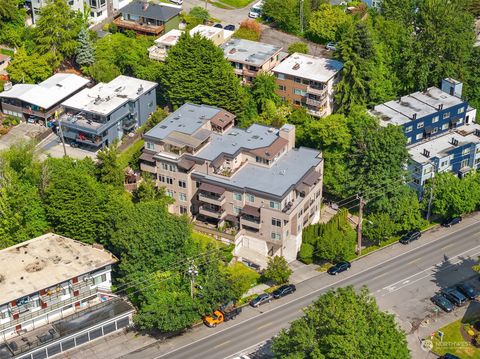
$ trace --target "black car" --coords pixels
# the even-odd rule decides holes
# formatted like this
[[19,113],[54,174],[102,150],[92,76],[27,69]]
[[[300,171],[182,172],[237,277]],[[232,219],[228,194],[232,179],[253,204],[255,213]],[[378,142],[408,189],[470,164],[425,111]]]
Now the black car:
[[461,283],[456,286],[456,289],[461,293],[467,298],[470,300],[474,300],[476,298],[477,294],[476,290],[471,286],[470,285],[465,283]]
[[408,244],[413,241],[419,239],[421,236],[421,232],[417,230],[418,231],[411,231],[406,234],[401,238],[399,242],[404,245]]
[[218,23],[214,25],[214,27],[219,28],[223,28],[223,26],[219,23]]
[[441,359],[461,359],[461,358],[455,355],[448,353],[444,354],[444,355],[439,358]]
[[230,24],[228,25],[227,25],[223,28],[226,30],[231,31],[235,31],[235,25]]
[[265,303],[270,303],[272,298],[271,295],[265,293],[257,296],[257,297],[250,301],[250,305],[253,307],[257,307]]
[[461,293],[454,288],[448,288],[443,290],[442,290],[441,294],[451,302],[457,306],[460,307],[466,304],[467,302],[467,298]]
[[449,219],[445,220],[442,224],[443,227],[450,227],[461,222],[462,221],[462,217],[458,216],[460,217],[456,217]]
[[282,286],[277,289],[272,293],[274,298],[277,299],[282,297],[286,295],[294,293],[296,290],[296,289],[295,285],[291,284],[287,284]]
[[327,271],[328,274],[332,275],[336,275],[351,268],[351,264],[347,261],[342,261],[329,268]]
[[441,294],[437,294],[431,298],[431,301],[443,310],[447,312],[449,312],[453,311],[454,307],[452,303],[446,298],[442,295]]

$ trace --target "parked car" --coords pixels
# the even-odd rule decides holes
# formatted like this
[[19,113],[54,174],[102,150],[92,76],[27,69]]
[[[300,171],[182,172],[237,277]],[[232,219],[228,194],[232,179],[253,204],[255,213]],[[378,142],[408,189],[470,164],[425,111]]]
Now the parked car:
[[470,285],[465,283],[461,283],[456,286],[456,289],[461,293],[467,298],[471,300],[473,300],[475,299],[477,295],[477,291]]
[[215,327],[225,321],[233,320],[237,315],[241,313],[242,309],[243,308],[231,307],[230,308],[224,309],[215,310],[211,315],[205,316],[203,318],[203,323],[209,327]]
[[350,262],[346,261],[342,261],[329,268],[327,271],[328,274],[332,275],[336,275],[351,268],[351,266]]
[[227,25],[223,28],[226,30],[231,31],[235,31],[235,25],[231,24]]
[[326,49],[330,51],[335,51],[337,50],[336,45],[336,43],[332,42],[330,42],[326,44]]
[[250,301],[250,305],[253,307],[257,307],[263,304],[271,302],[272,296],[269,294],[264,293],[257,296],[257,297]]
[[447,312],[449,312],[453,311],[454,307],[454,305],[446,298],[441,294],[437,294],[431,298],[431,301],[443,310]]
[[223,28],[222,24],[218,23],[214,25],[214,27],[219,28]]
[[182,5],[183,4],[183,0],[170,0],[171,2],[178,5]]
[[294,293],[296,290],[296,289],[295,285],[291,284],[286,284],[288,285],[284,285],[275,290],[272,294],[275,299],[281,298],[282,297],[286,295]]
[[444,355],[439,358],[441,359],[461,359],[461,358],[457,356],[450,353],[448,353],[444,354]]
[[442,224],[443,227],[450,227],[461,222],[462,221],[462,217],[458,216],[450,219],[445,220]]
[[441,291],[441,294],[445,297],[451,302],[457,306],[460,307],[466,304],[467,300],[467,298],[461,293],[454,288],[448,288]]
[[406,234],[401,238],[399,242],[404,245],[408,244],[413,241],[419,239],[421,236],[421,232],[417,230],[415,231],[411,231]]

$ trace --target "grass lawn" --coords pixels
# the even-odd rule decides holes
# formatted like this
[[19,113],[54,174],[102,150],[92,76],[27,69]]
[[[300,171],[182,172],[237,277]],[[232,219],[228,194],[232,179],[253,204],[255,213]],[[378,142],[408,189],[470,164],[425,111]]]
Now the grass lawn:
[[139,151],[144,145],[144,141],[143,139],[139,139],[139,140],[135,142],[129,147],[124,151],[118,155],[118,163],[120,167],[122,169],[127,167],[129,162],[133,155]]
[[[253,2],[253,0],[220,0],[220,2],[235,8],[242,8]],[[212,3],[216,6],[218,6],[216,3],[219,3],[217,2],[215,3]]]
[[[216,7],[223,9],[229,9],[229,10],[233,8],[227,5],[222,2],[216,1],[212,2],[209,3]],[[219,21],[213,21],[216,22],[221,22]]]
[[434,346],[432,351],[436,354],[441,355],[448,353],[454,354],[463,359],[471,358],[474,359],[480,359],[480,349],[476,348],[469,343],[465,341],[460,331],[463,324],[460,319],[440,329],[444,333],[444,337],[442,343],[439,338],[437,334],[434,338],[433,341]]

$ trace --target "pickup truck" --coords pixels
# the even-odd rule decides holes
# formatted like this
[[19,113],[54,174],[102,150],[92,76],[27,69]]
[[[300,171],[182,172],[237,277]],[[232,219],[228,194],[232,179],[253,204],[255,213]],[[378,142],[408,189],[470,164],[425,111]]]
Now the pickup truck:
[[211,315],[205,316],[203,318],[203,323],[209,327],[216,327],[217,325],[222,323],[222,322],[234,319],[237,315],[241,313],[242,309],[240,308],[233,307],[228,309],[222,310],[215,310]]

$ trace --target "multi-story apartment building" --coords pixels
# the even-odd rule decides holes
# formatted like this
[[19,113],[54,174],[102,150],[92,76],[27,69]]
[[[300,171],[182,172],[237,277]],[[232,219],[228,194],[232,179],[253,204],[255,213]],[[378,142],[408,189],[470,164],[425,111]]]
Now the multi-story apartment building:
[[74,74],[62,73],[58,73],[37,85],[31,84],[25,84],[5,85],[4,91],[0,93],[0,103],[3,114],[14,116],[26,121],[40,123],[47,125],[48,122],[55,119],[60,109],[61,102],[85,88],[89,80]]
[[[155,44],[148,49],[150,59],[158,61],[165,61],[168,51],[176,44],[183,33],[183,31],[178,29],[173,29],[155,40]],[[195,27],[189,32],[192,37],[197,34],[210,40],[216,45],[219,46],[230,39],[234,32],[212,26],[209,26],[200,24]]]
[[476,110],[472,108],[461,98],[462,90],[462,83],[452,79],[443,79],[442,84],[442,90],[432,87],[423,92],[418,92],[402,97],[398,100],[375,106],[370,112],[374,116],[378,117],[382,126],[394,125],[401,126],[407,139],[407,147],[411,157],[407,166],[410,174],[410,185],[421,194],[426,181],[434,176],[438,172],[448,171],[461,175],[473,169],[477,169],[479,162],[476,158],[480,155],[479,142],[480,127],[475,122]]
[[197,223],[222,230],[228,228],[235,238],[230,239],[235,245],[235,254],[243,259],[265,267],[267,256],[282,255],[288,260],[294,260],[301,244],[303,227],[319,219],[322,190],[323,161],[320,152],[309,148],[295,148],[295,126],[285,124],[280,130],[255,124],[246,129],[234,128],[234,115],[221,109],[204,105],[185,104],[144,135],[145,145],[141,160],[141,169],[153,175],[158,186],[165,187],[166,193],[176,201],[168,208],[173,213],[186,214],[194,218]]
[[155,36],[158,36],[178,27],[180,22],[180,14],[182,7],[166,3],[158,3],[142,1],[137,0],[130,3],[119,10],[120,14],[113,22],[115,24],[121,29],[126,30],[132,30],[139,34]]
[[100,247],[89,245],[64,237],[50,233],[2,250],[0,252],[0,341],[6,341],[18,335],[63,318],[95,303],[99,303],[102,295],[110,295],[111,283],[111,266],[118,261],[113,255]]
[[229,41],[224,43],[221,47],[227,60],[231,63],[234,68],[235,74],[241,79],[243,83],[251,83],[258,73],[264,72],[269,73],[286,55],[282,51],[282,47],[272,45],[259,42],[236,38],[234,38]]
[[306,108],[308,113],[316,117],[323,117],[329,115],[333,112],[334,104],[334,86],[338,81],[343,66],[341,62],[333,59],[322,58],[304,54],[294,53],[278,65],[273,69],[278,87],[277,94],[285,100],[298,106],[302,106]]
[[156,109],[156,91],[157,83],[121,75],[108,83],[99,83],[95,86],[84,90],[62,103],[65,112],[60,116],[60,123],[65,138],[72,142],[89,146],[95,149],[112,144],[115,140],[119,140],[126,134],[141,126]]

